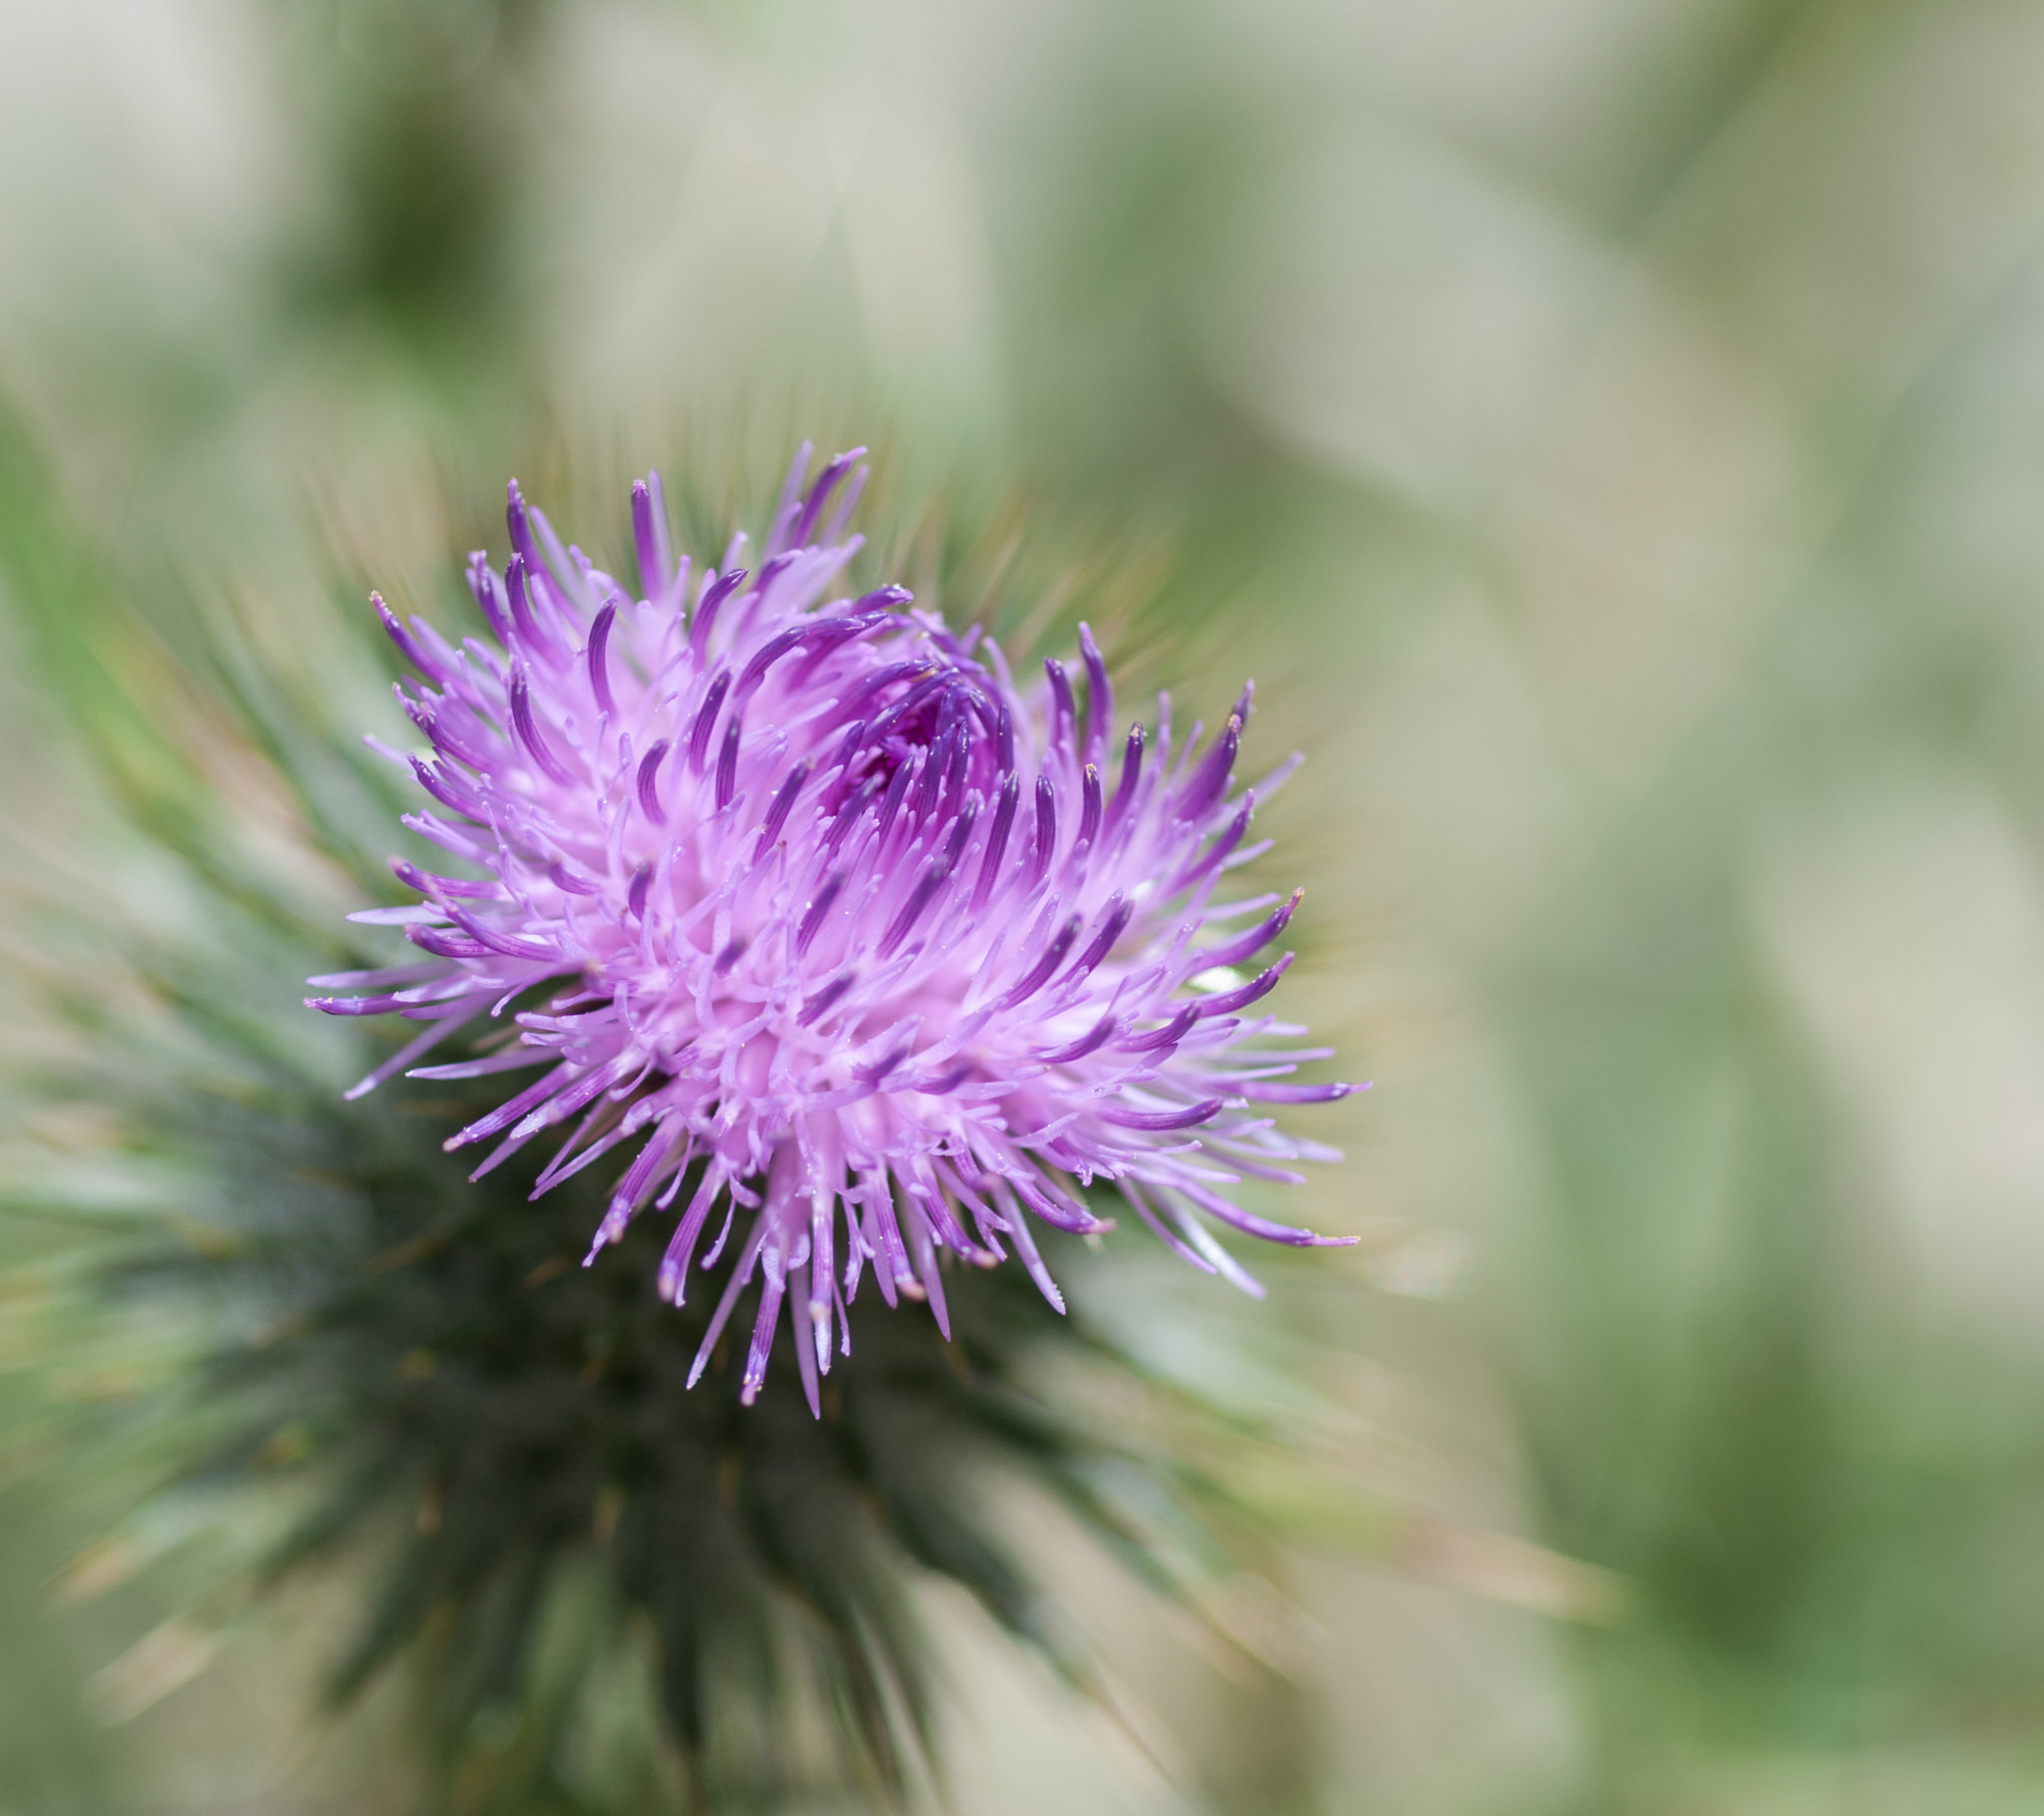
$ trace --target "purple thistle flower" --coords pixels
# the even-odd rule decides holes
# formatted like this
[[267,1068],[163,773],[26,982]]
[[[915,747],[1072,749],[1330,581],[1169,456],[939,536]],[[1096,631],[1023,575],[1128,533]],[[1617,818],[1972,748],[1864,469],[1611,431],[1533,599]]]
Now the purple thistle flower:
[[[501,576],[477,553],[467,579],[497,641],[451,644],[371,602],[420,681],[395,691],[435,754],[406,759],[436,806],[403,821],[481,876],[439,875],[392,863],[423,903],[351,918],[403,926],[423,963],[309,980],[351,994],[306,999],[332,1015],[401,1014],[422,1032],[353,1088],[357,1097],[393,1074],[449,1080],[544,1066],[540,1079],[450,1138],[449,1148],[495,1138],[478,1178],[547,1130],[574,1125],[540,1172],[533,1195],[632,1143],[588,1260],[650,1203],[669,1210],[690,1182],[658,1288],[680,1304],[692,1265],[712,1266],[747,1213],[734,1264],[690,1379],[697,1380],[749,1280],[764,1281],[742,1392],[758,1394],[784,1299],[797,1303],[795,1352],[811,1409],[865,1266],[888,1301],[924,1297],[948,1338],[939,1250],[987,1266],[1015,1253],[1050,1303],[1064,1309],[1029,1220],[1080,1233],[1107,1229],[1066,1181],[1112,1180],[1137,1215],[1185,1260],[1260,1293],[1205,1220],[1295,1245],[1337,1241],[1256,1216],[1226,1195],[1244,1177],[1300,1182],[1291,1162],[1339,1156],[1281,1132],[1253,1106],[1332,1101],[1354,1087],[1283,1082],[1324,1052],[1250,1044],[1303,1033],[1254,1009],[1290,962],[1252,965],[1283,931],[1300,897],[1213,902],[1221,877],[1265,848],[1244,843],[1257,793],[1228,797],[1250,690],[1203,751],[1200,727],[1175,751],[1168,707],[1113,745],[1113,685],[1083,625],[1084,708],[1062,664],[1025,690],[976,628],[959,637],[897,586],[818,604],[861,543],[841,533],[864,476],[857,449],[830,463],[803,495],[807,446],[792,466],[756,573],[739,566],[744,538],[700,577],[672,549],[658,474],[632,488],[639,598],[559,537],[510,486],[511,556]],[[430,1047],[548,982],[563,986],[486,1057],[415,1068]]]

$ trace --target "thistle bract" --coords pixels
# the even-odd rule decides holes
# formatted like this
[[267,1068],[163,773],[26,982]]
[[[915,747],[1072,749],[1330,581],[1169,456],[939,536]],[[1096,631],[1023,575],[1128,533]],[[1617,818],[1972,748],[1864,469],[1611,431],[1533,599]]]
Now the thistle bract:
[[[404,822],[466,867],[459,875],[392,866],[423,903],[354,917],[402,924],[420,963],[311,980],[327,1013],[405,1016],[422,1032],[355,1087],[357,1095],[395,1073],[451,1080],[541,1067],[540,1077],[448,1142],[494,1141],[478,1177],[551,1129],[572,1126],[539,1173],[534,1195],[621,1148],[625,1156],[589,1259],[650,1205],[680,1213],[657,1283],[680,1303],[692,1270],[738,1248],[690,1380],[696,1381],[749,1281],[763,1281],[742,1393],[758,1394],[784,1301],[796,1306],[796,1359],[813,1409],[819,1373],[850,1346],[844,1309],[869,1265],[885,1298],[925,1298],[948,1336],[941,1251],[983,1266],[1014,1256],[1062,1310],[1029,1219],[1079,1233],[1106,1229],[1075,1188],[1103,1179],[1178,1254],[1256,1291],[1207,1221],[1296,1245],[1331,1240],[1255,1215],[1229,1194],[1244,1177],[1297,1182],[1294,1160],[1335,1156],[1280,1131],[1258,1106],[1331,1100],[1351,1087],[1290,1082],[1320,1052],[1270,1045],[1303,1033],[1257,1011],[1289,962],[1263,963],[1299,898],[1214,899],[1224,876],[1263,848],[1246,843],[1257,792],[1230,793],[1251,693],[1246,689],[1216,736],[1173,741],[1168,697],[1153,728],[1118,726],[1106,664],[1083,625],[1081,684],[1055,660],[1025,688],[978,630],[956,633],[897,586],[830,598],[860,539],[843,531],[864,474],[854,450],[806,485],[808,449],[796,458],[755,567],[737,538],[720,567],[699,572],[673,549],[658,475],[632,488],[638,590],[598,569],[510,487],[508,564],[473,555],[467,579],[495,640],[451,645],[427,624],[375,609],[420,680],[396,692],[433,754],[405,758],[435,805]],[[491,1052],[450,1065],[415,1066],[430,1047],[518,1005]]]

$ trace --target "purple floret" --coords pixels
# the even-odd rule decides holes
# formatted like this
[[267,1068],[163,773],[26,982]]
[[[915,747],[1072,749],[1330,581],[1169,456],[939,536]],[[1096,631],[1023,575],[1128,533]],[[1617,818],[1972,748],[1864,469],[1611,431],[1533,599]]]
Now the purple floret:
[[[1106,1179],[1177,1254],[1257,1292],[1205,1219],[1294,1245],[1338,1240],[1268,1221],[1226,1195],[1245,1175],[1296,1183],[1291,1161],[1337,1157],[1250,1109],[1336,1099],[1352,1087],[1275,1083],[1321,1054],[1270,1045],[1303,1031],[1247,1011],[1276,985],[1289,957],[1238,971],[1282,934],[1299,898],[1212,899],[1242,848],[1256,794],[1229,795],[1249,691],[1214,740],[1173,749],[1168,711],[1115,739],[1112,683],[1083,626],[1084,710],[1061,663],[1021,690],[990,639],[956,635],[898,586],[819,604],[860,544],[842,526],[864,476],[854,449],[802,490],[809,449],[796,458],[760,566],[702,573],[674,555],[658,475],[632,489],[639,595],[592,565],[510,487],[511,556],[501,576],[477,553],[468,580],[498,645],[446,640],[373,604],[419,681],[396,692],[434,752],[409,762],[435,806],[404,821],[480,876],[392,867],[423,904],[354,918],[401,926],[428,962],[310,981],[351,994],[307,999],[333,1015],[399,1013],[423,1031],[353,1089],[356,1097],[394,1074],[452,1080],[545,1066],[539,1080],[451,1137],[449,1147],[495,1138],[478,1178],[546,1131],[573,1123],[532,1195],[631,1143],[589,1260],[651,1203],[666,1212],[693,1181],[658,1280],[679,1304],[692,1269],[721,1257],[739,1211],[750,1219],[691,1379],[699,1376],[749,1280],[764,1280],[742,1391],[759,1392],[783,1298],[805,1307],[809,1338],[794,1345],[808,1400],[849,1336],[843,1310],[869,1263],[885,1299],[925,1298],[948,1337],[939,1250],[988,1266],[1015,1254],[1054,1307],[1063,1303],[1032,1238],[1030,1216],[1069,1232],[1107,1229],[1071,1186]],[[433,1045],[546,983],[557,994],[516,1017],[517,1043],[453,1065],[414,1066]]]

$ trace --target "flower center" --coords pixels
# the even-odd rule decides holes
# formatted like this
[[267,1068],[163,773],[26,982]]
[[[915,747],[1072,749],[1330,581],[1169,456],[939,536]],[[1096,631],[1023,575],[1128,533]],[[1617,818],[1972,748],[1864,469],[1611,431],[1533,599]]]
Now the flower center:
[[954,810],[967,786],[989,790],[1001,769],[1000,718],[973,672],[948,666],[896,681],[874,710],[871,701],[846,761],[845,787],[854,790],[869,782],[885,790],[905,766],[949,784]]

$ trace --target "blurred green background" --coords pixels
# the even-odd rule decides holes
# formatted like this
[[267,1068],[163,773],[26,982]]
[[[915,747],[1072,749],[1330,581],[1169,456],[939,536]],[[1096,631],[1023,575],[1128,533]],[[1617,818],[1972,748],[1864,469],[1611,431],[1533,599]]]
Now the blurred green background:
[[[1302,1220],[1371,1238],[1276,1302],[1346,1422],[1325,1444],[1374,1494],[1422,1511],[1394,1568],[1305,1529],[1262,1563],[1297,1618],[1267,1666],[1212,1651],[1082,1552],[1063,1562],[1152,1740],[1150,1755],[952,1602],[932,1602],[955,1665],[947,1717],[960,1811],[1971,1815],[2044,1809],[2044,5],[2031,0],[705,0],[18,1],[0,8],[0,481],[14,535],[47,486],[127,594],[175,640],[180,600],[238,591],[325,613],[336,566],[424,577],[455,556],[425,498],[437,471],[492,485],[538,445],[636,469],[706,422],[777,449],[811,424],[888,436],[908,487],[1023,492],[1047,521],[1179,555],[1178,578],[1124,658],[1211,707],[1258,677],[1258,755],[1312,757],[1269,815],[1273,880],[1309,886],[1289,1000],[1376,1088],[1324,1116],[1350,1160],[1314,1179]],[[379,1810],[373,1739],[295,1739],[297,1630],[250,1637],[129,1722],[103,1671],[135,1636],[134,1612],[52,1599],[53,1576],[97,1531],[17,1453],[0,1476],[0,1813]],[[94,858],[109,823],[30,658],[17,598],[0,599],[0,863],[155,903],[148,867]],[[8,1132],[10,1166],[91,1144],[91,1108]],[[1603,1605],[1553,1554],[1624,1578],[1625,1619],[1559,1620]],[[15,1058],[41,1038],[23,992],[0,985]]]

